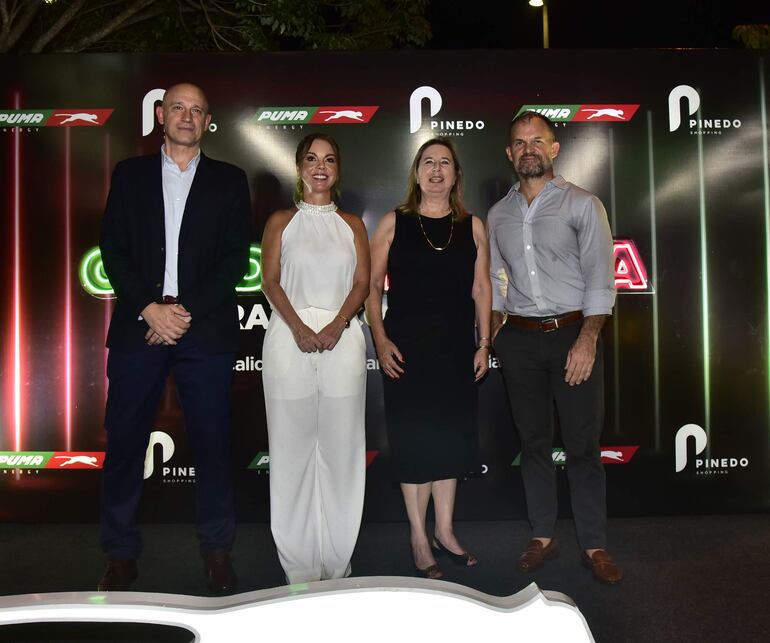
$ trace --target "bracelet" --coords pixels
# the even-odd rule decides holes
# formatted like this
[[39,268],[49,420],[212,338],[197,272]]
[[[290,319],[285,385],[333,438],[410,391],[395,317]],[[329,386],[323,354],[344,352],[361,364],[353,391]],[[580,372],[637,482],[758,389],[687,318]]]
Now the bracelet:
[[477,351],[480,350],[489,350],[490,348],[490,346],[488,345],[484,346],[477,346]]
[[491,339],[489,337],[485,337],[481,336],[483,337],[479,337],[479,341],[487,340]]
[[345,328],[349,328],[350,324],[350,320],[340,313],[339,312],[336,316],[336,317],[342,319],[345,323]]

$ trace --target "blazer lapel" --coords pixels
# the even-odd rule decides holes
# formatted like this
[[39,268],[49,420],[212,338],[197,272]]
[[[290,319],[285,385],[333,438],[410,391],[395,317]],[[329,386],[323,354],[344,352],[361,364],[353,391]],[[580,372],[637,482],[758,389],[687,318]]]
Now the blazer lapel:
[[185,204],[185,208],[179,238],[179,247],[180,253],[183,246],[185,239],[189,237],[190,231],[195,228],[197,219],[200,215],[204,196],[208,179],[208,171],[209,169],[208,160],[201,151],[201,154],[193,181]]
[[162,155],[159,153],[150,157],[147,179],[147,184],[149,191],[150,218],[152,227],[151,236],[156,246],[165,246],[165,211],[162,176]]

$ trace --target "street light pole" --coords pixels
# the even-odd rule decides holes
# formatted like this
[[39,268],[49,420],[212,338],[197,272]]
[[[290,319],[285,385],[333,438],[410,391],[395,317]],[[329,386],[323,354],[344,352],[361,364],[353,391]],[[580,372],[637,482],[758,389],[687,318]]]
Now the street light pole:
[[545,0],[529,0],[529,4],[534,7],[542,7],[543,42],[543,48],[549,48],[549,33],[548,14],[547,5]]

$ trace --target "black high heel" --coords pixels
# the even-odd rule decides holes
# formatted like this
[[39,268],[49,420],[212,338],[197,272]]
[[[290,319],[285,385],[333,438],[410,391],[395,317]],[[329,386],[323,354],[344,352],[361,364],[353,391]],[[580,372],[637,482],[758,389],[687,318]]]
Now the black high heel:
[[432,543],[432,547],[436,552],[438,554],[445,554],[456,564],[468,567],[472,567],[479,563],[476,556],[468,551],[458,554],[451,551],[447,548],[434,536]]
[[443,577],[440,567],[435,563],[425,568],[419,568],[414,561],[414,555],[410,546],[410,555],[416,575],[423,578],[436,580]]
[[421,569],[414,565],[414,568],[417,575],[424,578],[429,579],[437,580],[442,578],[443,574],[437,564],[434,564],[427,567],[428,568]]

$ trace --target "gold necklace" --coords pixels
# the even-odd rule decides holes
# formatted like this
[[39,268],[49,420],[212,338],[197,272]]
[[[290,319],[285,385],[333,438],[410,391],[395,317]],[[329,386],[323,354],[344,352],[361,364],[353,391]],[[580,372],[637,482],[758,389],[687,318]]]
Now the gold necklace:
[[443,251],[448,247],[451,242],[453,233],[453,218],[450,211],[450,232],[449,237],[446,243],[443,247],[438,247],[433,244],[426,233],[422,223],[422,216],[418,211],[418,219],[422,233],[425,239],[432,249],[439,251]]

